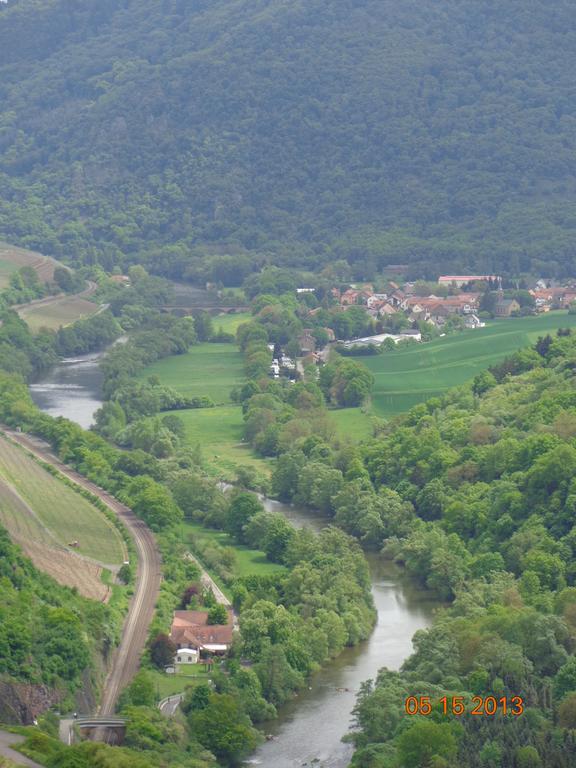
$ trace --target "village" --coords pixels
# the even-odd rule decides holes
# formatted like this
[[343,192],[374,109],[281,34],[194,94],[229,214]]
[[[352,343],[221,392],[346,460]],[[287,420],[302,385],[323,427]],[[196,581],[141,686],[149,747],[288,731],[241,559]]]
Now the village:
[[[536,315],[554,310],[567,310],[576,303],[576,281],[569,280],[563,285],[552,285],[543,279],[535,280],[531,288],[504,287],[504,280],[499,275],[445,275],[439,277],[435,288],[427,281],[407,282],[400,284],[391,280],[383,288],[375,289],[373,284],[356,284],[345,287],[333,287],[322,306],[309,309],[306,316],[310,321],[310,327],[304,328],[297,341],[298,349],[289,354],[278,345],[269,344],[273,357],[269,372],[271,378],[287,377],[294,380],[306,365],[322,365],[327,361],[331,348],[335,347],[339,351],[376,351],[383,347],[393,348],[400,344],[421,342],[456,331],[484,328],[487,320]],[[363,314],[363,326],[370,332],[343,339],[338,333],[338,315],[352,309]],[[315,323],[316,319],[326,315],[327,304],[333,321],[319,328]],[[297,294],[316,293],[314,288],[303,287],[297,289]]]

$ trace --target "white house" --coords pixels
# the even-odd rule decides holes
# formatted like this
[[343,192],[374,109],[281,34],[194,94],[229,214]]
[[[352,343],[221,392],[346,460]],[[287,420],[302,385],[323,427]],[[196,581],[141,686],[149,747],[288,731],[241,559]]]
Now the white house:
[[197,649],[183,648],[177,651],[175,658],[174,663],[183,664],[196,664],[199,659],[199,652]]

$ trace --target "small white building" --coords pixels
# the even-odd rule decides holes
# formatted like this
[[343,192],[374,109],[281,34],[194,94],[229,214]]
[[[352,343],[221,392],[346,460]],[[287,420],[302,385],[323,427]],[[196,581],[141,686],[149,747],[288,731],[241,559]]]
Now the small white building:
[[178,650],[175,656],[175,663],[182,664],[194,664],[198,663],[199,657],[199,652],[197,649],[183,648]]

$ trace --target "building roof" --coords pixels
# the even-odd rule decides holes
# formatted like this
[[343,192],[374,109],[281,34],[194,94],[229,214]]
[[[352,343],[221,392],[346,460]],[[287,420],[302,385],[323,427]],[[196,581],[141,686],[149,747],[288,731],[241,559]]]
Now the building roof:
[[463,281],[467,282],[474,281],[482,281],[492,279],[498,279],[498,276],[494,275],[447,275],[445,276],[441,276],[438,278],[438,282],[448,282]]
[[187,648],[191,646],[206,648],[210,645],[228,646],[232,643],[233,635],[233,611],[228,609],[228,623],[224,625],[207,625],[208,611],[175,611],[172,624],[170,636],[173,642],[179,645],[185,644]]

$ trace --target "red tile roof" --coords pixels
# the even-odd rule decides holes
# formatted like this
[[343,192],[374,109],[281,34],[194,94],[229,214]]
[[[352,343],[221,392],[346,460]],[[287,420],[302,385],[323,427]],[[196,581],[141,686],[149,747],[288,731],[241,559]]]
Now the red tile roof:
[[233,612],[228,609],[228,623],[224,625],[207,625],[208,611],[175,611],[170,634],[172,641],[177,645],[189,647],[202,647],[206,645],[231,645],[233,637]]

